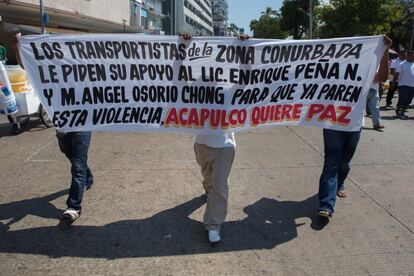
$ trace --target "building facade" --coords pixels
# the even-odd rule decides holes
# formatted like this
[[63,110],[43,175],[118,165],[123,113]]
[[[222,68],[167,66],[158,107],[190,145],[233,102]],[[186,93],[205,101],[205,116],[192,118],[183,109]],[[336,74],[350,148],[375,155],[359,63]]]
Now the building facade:
[[[48,16],[48,22],[46,26],[53,32],[138,32],[142,31],[140,28],[129,25],[130,11],[130,0],[116,0],[116,7],[113,0],[43,0],[44,5],[44,9]],[[20,29],[28,31],[36,32],[40,25],[40,21],[39,0],[0,0],[0,11],[2,30],[5,29],[5,23],[18,25]]]
[[228,36],[227,32],[228,10],[228,5],[227,0],[211,0],[212,16],[213,21],[214,35],[217,36]]
[[130,16],[130,25],[137,27],[141,29],[150,34],[164,34],[162,23],[164,16],[162,12],[163,6],[164,1],[160,0],[130,0],[131,10]]
[[[163,4],[169,1],[163,0],[55,0],[43,0],[44,10],[46,14],[46,33],[139,33],[162,34]],[[23,35],[33,34],[37,34],[41,32],[41,25],[39,0],[0,0],[0,43],[6,46],[9,60],[15,60],[14,54],[9,45],[14,34],[19,33]]]
[[171,0],[169,1],[164,1],[163,6],[163,11],[164,17],[163,24],[165,33],[175,35],[181,32],[188,32],[195,36],[211,36],[214,34],[211,5],[210,0]]

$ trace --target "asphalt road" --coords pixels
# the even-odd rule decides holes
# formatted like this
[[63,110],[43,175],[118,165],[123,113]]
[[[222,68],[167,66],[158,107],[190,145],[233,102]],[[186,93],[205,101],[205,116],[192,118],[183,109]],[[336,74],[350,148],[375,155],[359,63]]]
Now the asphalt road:
[[381,132],[372,130],[369,117],[358,148],[347,183],[348,198],[338,199],[334,216],[330,223],[324,227],[316,219],[318,180],[322,169],[323,157],[322,131],[316,128],[294,127],[275,127],[237,134],[236,159],[231,172],[229,214],[223,230],[223,241],[217,246],[210,246],[201,222],[204,207],[200,173],[194,157],[192,136],[179,134],[133,133],[94,133],[90,153],[90,163],[95,179],[95,186],[85,193],[82,215],[71,228],[57,228],[57,218],[64,209],[70,177],[69,163],[59,151],[53,129],[45,129],[34,117],[21,135],[14,136],[3,115],[0,121],[0,190],[0,275],[42,275],[46,274],[75,275],[117,274],[122,275],[335,275],[414,275],[414,110],[410,109],[409,120],[395,120],[392,111],[383,111],[385,130]]

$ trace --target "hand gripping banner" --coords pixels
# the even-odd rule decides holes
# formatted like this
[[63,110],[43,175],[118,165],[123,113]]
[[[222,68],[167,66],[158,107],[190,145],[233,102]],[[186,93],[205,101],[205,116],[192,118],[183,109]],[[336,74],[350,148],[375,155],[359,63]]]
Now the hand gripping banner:
[[187,40],[172,36],[149,36],[130,34],[90,34],[86,35],[39,35],[21,37],[18,43],[23,64],[35,90],[57,129],[63,131],[168,131],[218,135],[227,132],[235,132],[265,126],[288,125],[302,125],[348,131],[355,131],[361,128],[366,95],[372,83],[381,58],[385,50],[382,37],[363,37],[317,40],[262,40],[252,39],[244,41],[233,38],[204,37]]

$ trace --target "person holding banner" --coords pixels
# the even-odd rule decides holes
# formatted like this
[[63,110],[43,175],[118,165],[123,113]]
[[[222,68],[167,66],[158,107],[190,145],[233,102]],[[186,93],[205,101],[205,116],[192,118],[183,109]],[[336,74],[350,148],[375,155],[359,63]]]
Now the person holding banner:
[[[356,150],[362,130],[349,132],[330,129],[323,129],[324,151],[324,164],[322,173],[320,177],[318,195],[320,206],[317,211],[317,215],[324,220],[328,220],[334,214],[334,207],[336,200],[336,196],[343,198],[347,196],[345,189],[344,182],[350,170],[350,163]],[[382,57],[379,67],[373,81],[375,86],[380,82],[384,82],[388,76],[388,48],[391,46],[392,42],[388,37],[384,36],[384,42],[386,46],[386,50]]]
[[[235,136],[233,132],[217,136],[211,135],[196,135],[194,149],[196,160],[200,167],[203,178],[202,182],[207,198],[207,204],[203,218],[203,222],[208,234],[209,242],[213,244],[221,241],[221,227],[224,222],[227,215],[228,203],[228,180],[235,155],[235,149],[236,145]],[[190,40],[192,37],[189,33],[184,33],[179,35],[186,40]],[[248,35],[243,35],[238,38],[243,41],[249,39]]]
[[[92,187],[93,181],[93,175],[87,163],[89,146],[91,139],[91,132],[75,132],[63,133],[56,130],[56,135],[61,152],[64,153],[71,163],[71,169],[72,179],[68,197],[66,202],[67,204],[67,208],[61,216],[60,219],[67,222],[72,223],[81,216],[81,206],[84,190]],[[13,39],[12,46],[16,53],[16,58],[20,66],[24,68],[17,45],[20,34],[17,34]]]

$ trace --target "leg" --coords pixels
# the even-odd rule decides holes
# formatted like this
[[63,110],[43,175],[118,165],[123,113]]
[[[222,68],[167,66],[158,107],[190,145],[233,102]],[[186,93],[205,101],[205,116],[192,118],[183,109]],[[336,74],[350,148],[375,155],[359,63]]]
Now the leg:
[[90,168],[89,167],[88,165],[87,170],[87,176],[86,185],[86,189],[90,189],[92,187],[93,183],[93,175]]
[[379,102],[379,96],[377,91],[373,89],[370,89],[369,93],[368,91],[367,105],[371,114],[371,116],[374,128],[375,128],[381,125],[380,119]]
[[345,189],[344,182],[350,170],[350,164],[359,142],[361,131],[357,131],[359,132],[351,132],[347,133],[347,138],[343,145],[342,156],[340,163],[338,174],[338,191],[343,190]]
[[395,90],[396,92],[397,83],[391,82],[390,81],[390,86],[387,93],[386,100],[386,104],[387,106],[391,106],[392,104],[392,100],[394,96]]
[[194,150],[196,158],[196,160],[199,165],[201,169],[201,173],[203,177],[202,183],[204,189],[208,196],[208,194],[210,194],[212,188],[211,181],[211,175],[212,169],[211,164],[212,164],[211,160],[211,156],[209,156],[209,154],[208,147],[204,145],[198,144],[194,144]]
[[336,195],[338,183],[338,169],[341,157],[342,152],[343,138],[344,132],[340,131],[333,130],[327,129],[323,129],[324,145],[324,150],[325,154],[324,159],[324,165],[319,184],[319,191],[318,196],[320,205],[319,210],[323,210],[333,214],[334,211],[334,207],[336,199]]
[[366,104],[366,115],[369,116],[371,115],[370,104],[369,105],[370,101],[370,96],[371,98],[370,90],[367,95]]
[[63,136],[62,138],[58,138],[58,143],[60,151],[65,154],[65,155],[69,160],[71,159],[72,147],[72,143],[71,139],[68,135]]
[[379,91],[378,95],[379,93],[379,102],[381,102],[384,91],[384,84],[382,83],[380,83],[378,93]]
[[410,105],[413,99],[414,95],[414,87],[407,87],[407,95],[406,102],[404,104],[403,111],[406,112]]
[[84,191],[87,183],[88,169],[87,161],[88,153],[89,146],[91,138],[91,132],[73,132],[66,135],[71,140],[72,144],[72,149],[70,161],[72,166],[71,165],[72,180],[68,198],[67,203],[68,207],[76,210],[80,210]]
[[397,108],[396,112],[397,116],[404,116],[405,110],[406,109],[404,109],[408,100],[409,90],[407,86],[400,86],[399,89],[399,95],[398,99]]
[[212,189],[207,201],[207,204],[203,220],[205,226],[207,230],[220,230],[221,226],[224,222],[227,215],[228,201],[228,179],[234,158],[235,152],[234,148],[218,148],[216,149],[211,149],[214,157],[212,165]]

